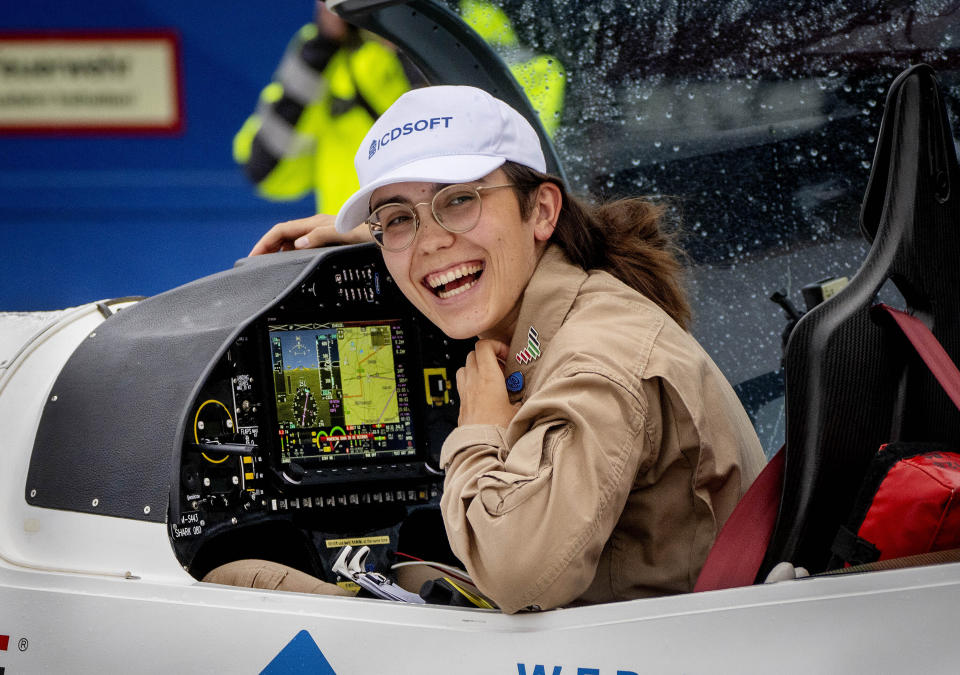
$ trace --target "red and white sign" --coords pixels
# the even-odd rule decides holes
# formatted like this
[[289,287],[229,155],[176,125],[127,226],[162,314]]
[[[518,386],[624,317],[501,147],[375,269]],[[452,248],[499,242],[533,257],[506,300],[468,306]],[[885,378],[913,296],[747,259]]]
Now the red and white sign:
[[131,32],[36,32],[0,33],[0,133],[177,133],[183,125],[179,43],[176,33],[168,30],[146,30]]

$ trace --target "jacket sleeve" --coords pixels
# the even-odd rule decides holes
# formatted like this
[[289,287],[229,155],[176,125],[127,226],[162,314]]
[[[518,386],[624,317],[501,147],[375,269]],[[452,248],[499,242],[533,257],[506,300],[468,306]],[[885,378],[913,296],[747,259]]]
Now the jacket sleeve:
[[598,368],[592,371],[560,372],[525,401],[507,430],[486,424],[457,427],[444,443],[441,460],[447,472],[441,508],[451,546],[479,587],[508,614],[532,605],[544,609],[565,605],[583,594],[594,579],[600,555],[620,516],[642,462],[650,456],[653,448],[646,425],[646,407],[642,388],[629,386],[620,375]]
[[340,45],[318,33],[315,24],[308,24],[299,31],[291,41],[278,67],[273,80],[261,93],[255,113],[249,117],[234,137],[233,152],[235,161],[243,167],[248,178],[264,196],[276,199],[297,199],[310,191],[314,186],[313,163],[315,131],[306,128],[311,107],[322,94],[326,86],[322,74]]

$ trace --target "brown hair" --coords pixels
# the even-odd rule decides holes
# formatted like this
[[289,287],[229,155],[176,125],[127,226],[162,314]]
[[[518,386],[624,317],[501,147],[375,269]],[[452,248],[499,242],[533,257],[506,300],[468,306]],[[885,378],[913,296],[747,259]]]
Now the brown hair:
[[561,247],[572,262],[587,270],[600,269],[608,272],[653,301],[686,330],[692,315],[683,286],[683,252],[677,242],[677,232],[667,230],[664,223],[665,207],[643,198],[633,198],[592,205],[571,196],[559,178],[508,161],[502,168],[518,194],[522,218],[527,219],[532,212],[534,191],[545,181],[557,185],[562,195],[562,208],[551,241]]

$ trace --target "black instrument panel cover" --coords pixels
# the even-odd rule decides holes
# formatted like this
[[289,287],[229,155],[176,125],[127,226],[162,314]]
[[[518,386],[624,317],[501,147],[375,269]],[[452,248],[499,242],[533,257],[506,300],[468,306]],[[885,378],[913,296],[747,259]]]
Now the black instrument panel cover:
[[348,255],[353,247],[267,255],[244,260],[233,268],[151,297],[110,317],[79,345],[62,369],[46,403],[37,432],[25,487],[26,502],[35,506],[163,523],[167,519],[169,494],[179,468],[184,423],[197,391],[215,364],[246,326],[270,309],[329,255]]

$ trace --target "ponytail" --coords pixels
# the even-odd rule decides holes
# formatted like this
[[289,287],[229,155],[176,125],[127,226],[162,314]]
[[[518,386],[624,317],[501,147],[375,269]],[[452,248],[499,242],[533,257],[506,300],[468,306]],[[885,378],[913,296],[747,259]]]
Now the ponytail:
[[691,310],[683,286],[682,250],[676,241],[676,235],[664,227],[664,207],[642,198],[624,199],[594,206],[568,195],[560,179],[508,161],[502,168],[516,188],[521,206],[521,216],[525,219],[530,217],[535,189],[544,182],[554,183],[561,190],[563,203],[551,241],[561,247],[571,261],[586,270],[599,269],[606,271],[653,301],[683,328],[687,330],[691,317]]

